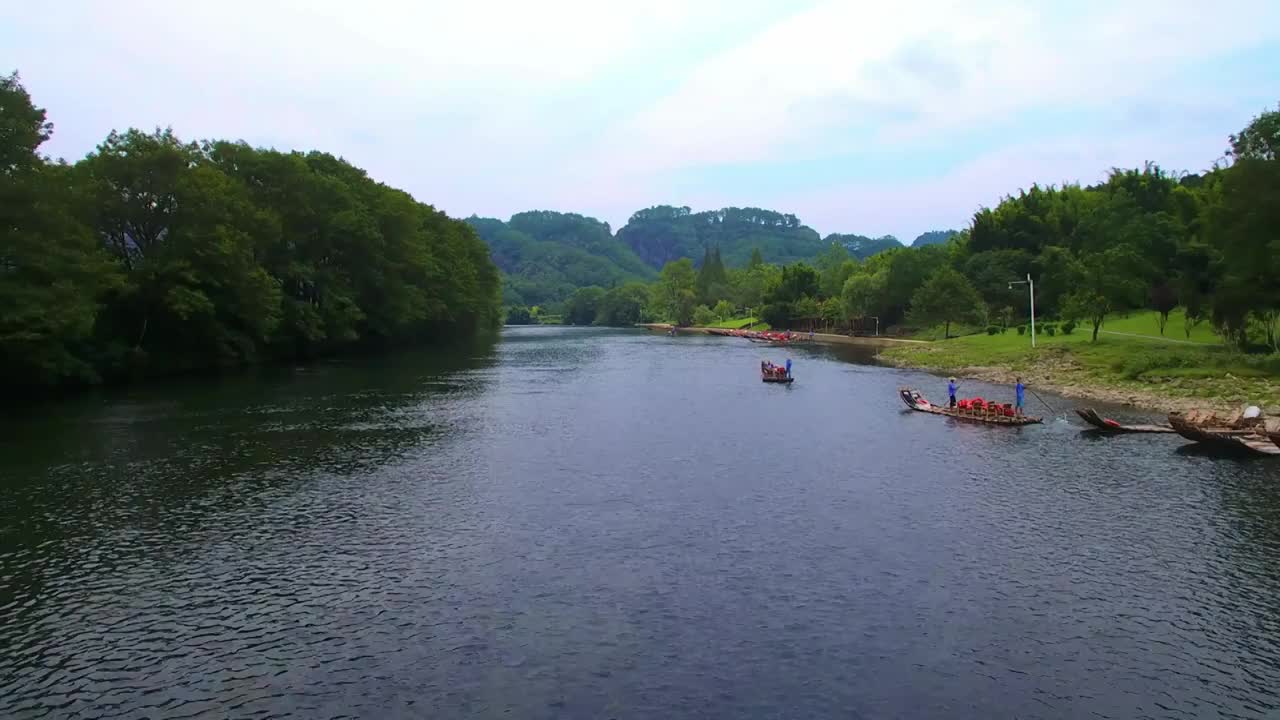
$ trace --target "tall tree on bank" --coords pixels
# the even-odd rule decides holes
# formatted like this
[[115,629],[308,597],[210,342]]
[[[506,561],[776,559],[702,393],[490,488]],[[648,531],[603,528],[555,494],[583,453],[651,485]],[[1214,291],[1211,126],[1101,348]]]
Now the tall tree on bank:
[[93,334],[100,310],[100,296],[120,283],[117,268],[99,248],[81,210],[84,205],[71,167],[47,164],[38,154],[38,148],[51,136],[52,128],[43,109],[35,106],[16,73],[0,77],[0,309],[0,384],[26,389],[70,381],[93,382],[99,377],[83,351]]
[[944,338],[949,338],[951,323],[979,323],[985,314],[985,308],[981,297],[971,283],[962,275],[953,269],[945,266],[935,272],[912,296],[910,320],[923,326],[944,325]]
[[1129,247],[1121,245],[1100,253],[1089,253],[1072,261],[1073,290],[1064,298],[1062,313],[1064,317],[1087,320],[1092,326],[1092,341],[1096,343],[1100,328],[1108,315],[1116,311],[1138,307],[1143,287],[1137,271],[1141,261]]
[[719,247],[709,247],[705,249],[702,264],[698,271],[696,282],[699,299],[705,304],[712,304],[728,292],[726,271],[720,256]]
[[653,303],[659,314],[681,326],[686,326],[692,321],[694,309],[697,305],[696,276],[691,260],[686,258],[676,261],[668,262],[661,271],[658,283],[654,286]]

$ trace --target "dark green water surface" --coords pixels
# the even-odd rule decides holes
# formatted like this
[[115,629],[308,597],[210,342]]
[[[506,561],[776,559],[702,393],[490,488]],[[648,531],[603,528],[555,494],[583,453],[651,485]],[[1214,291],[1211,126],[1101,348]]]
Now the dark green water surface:
[[[905,383],[942,397],[944,380],[867,364],[848,349],[792,349],[798,381],[791,387],[760,384],[758,362],[788,355],[739,340],[561,328],[507,329],[499,343],[462,351],[357,360],[221,380],[162,383],[42,406],[0,423],[0,717],[585,718],[1280,718],[1280,462],[1215,458],[1185,447],[1176,436],[1092,437],[1064,419],[1021,430],[970,426],[903,410],[895,389]],[[1011,392],[974,384],[967,394]]]

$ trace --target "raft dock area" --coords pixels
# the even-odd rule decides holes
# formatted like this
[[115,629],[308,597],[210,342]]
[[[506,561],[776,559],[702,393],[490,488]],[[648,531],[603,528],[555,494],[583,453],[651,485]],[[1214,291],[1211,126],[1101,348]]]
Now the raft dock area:
[[[791,343],[802,344],[808,342],[828,344],[835,344],[854,345],[868,347],[892,347],[906,345],[925,345],[930,343],[926,341],[892,338],[881,336],[853,336],[830,333],[814,333],[811,341],[807,332],[793,332]],[[688,333],[714,335],[718,335],[717,328],[695,327],[679,327],[677,333]],[[636,326],[656,332],[669,332],[673,326],[668,323],[641,323]]]

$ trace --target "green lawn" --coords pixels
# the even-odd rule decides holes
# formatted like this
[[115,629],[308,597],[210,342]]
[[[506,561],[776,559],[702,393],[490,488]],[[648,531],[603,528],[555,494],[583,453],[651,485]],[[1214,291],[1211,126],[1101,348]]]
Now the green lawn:
[[757,318],[751,317],[746,318],[740,318],[727,320],[709,325],[706,327],[721,329],[742,329],[753,325],[757,323]]
[[[1181,309],[1170,313],[1163,337],[1159,332],[1158,313],[1149,311],[1107,318],[1100,329],[1100,335],[1119,333],[1138,335],[1176,344],[1188,342],[1215,345],[1221,345],[1221,338],[1214,333],[1209,323],[1202,322],[1194,326],[1188,335],[1184,328],[1185,315]],[[1037,342],[1054,340],[1070,342],[1083,340],[1087,341],[1091,338],[1092,328],[1090,323],[1077,323],[1071,336],[1063,336],[1060,331],[1062,321],[1037,319]],[[943,325],[915,332],[911,338],[923,340],[942,340],[944,332]],[[952,338],[985,333],[985,327],[967,326],[953,324],[950,331]],[[1059,330],[1052,338],[1043,331],[1046,323],[1055,325]],[[1019,336],[1029,346],[1029,334]],[[1016,336],[1016,329],[1011,327],[1006,334]]]

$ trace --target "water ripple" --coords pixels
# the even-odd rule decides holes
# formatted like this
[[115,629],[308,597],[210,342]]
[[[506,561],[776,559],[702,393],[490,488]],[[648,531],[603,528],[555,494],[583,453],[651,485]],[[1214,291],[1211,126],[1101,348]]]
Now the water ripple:
[[1176,439],[1125,438],[1100,441],[1061,421],[1021,430],[972,427],[899,411],[896,385],[938,383],[927,375],[847,364],[825,349],[793,351],[802,381],[789,388],[762,388],[753,375],[761,349],[723,340],[536,328],[513,332],[494,351],[456,360],[409,355],[388,365],[351,364],[134,397],[35,419],[0,450],[0,717],[260,717],[301,718],[466,717],[1275,718],[1280,707],[1280,467],[1176,452]]

